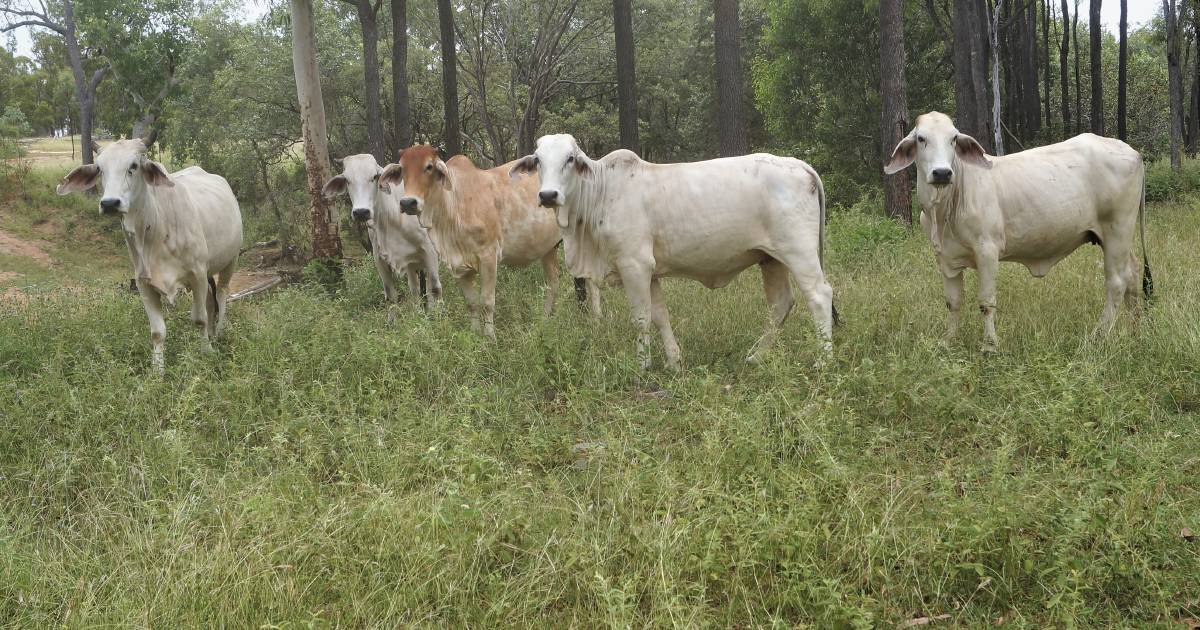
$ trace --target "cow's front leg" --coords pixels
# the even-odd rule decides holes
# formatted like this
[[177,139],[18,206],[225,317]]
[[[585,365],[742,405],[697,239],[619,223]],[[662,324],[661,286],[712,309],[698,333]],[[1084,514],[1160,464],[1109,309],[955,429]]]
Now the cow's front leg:
[[662,293],[659,279],[653,277],[650,282],[651,312],[652,321],[657,328],[663,341],[666,361],[666,365],[669,369],[678,370],[680,366],[681,350],[673,333],[666,304]]
[[152,346],[152,368],[159,374],[164,373],[164,347],[166,335],[166,329],[160,294],[146,282],[138,280],[137,285],[149,323]]
[[557,254],[557,248],[553,248],[541,258],[546,286],[546,291],[544,305],[544,316],[549,318],[553,313],[560,287],[560,271]]
[[480,333],[481,329],[479,313],[480,296],[476,285],[477,273],[471,269],[457,276],[458,283],[461,288],[468,310],[472,332]]
[[424,298],[426,301],[427,310],[433,312],[438,310],[442,302],[442,289],[436,255],[431,252],[426,255],[426,258],[423,264],[426,277],[426,292]]
[[209,279],[202,274],[197,274],[198,279],[193,281],[192,291],[193,299],[191,317],[193,324],[200,330],[201,348],[203,352],[213,352],[209,332],[210,300],[216,297],[210,295]]
[[601,291],[599,283],[589,278],[585,281],[589,300],[591,314],[593,318],[599,318],[603,315],[602,311],[601,296]]
[[637,343],[637,358],[642,369],[649,369],[651,365],[649,350],[652,302],[651,289],[651,270],[633,262],[629,262],[619,267],[619,273],[628,299],[632,321],[637,329],[638,338]]
[[374,258],[376,266],[385,294],[385,300],[388,309],[387,324],[392,324],[395,320],[398,308],[398,295],[395,285],[394,273],[389,263],[377,254]]
[[956,270],[952,272],[943,271],[943,279],[945,303],[948,310],[946,330],[941,343],[948,348],[957,337],[961,318],[961,310],[964,280],[962,270]]
[[999,266],[999,254],[996,248],[989,246],[984,246],[976,250],[976,262],[979,280],[978,298],[980,311],[983,319],[983,339],[980,350],[984,353],[997,353],[997,338],[995,326],[996,296],[997,278]]
[[496,340],[494,324],[495,297],[497,276],[498,254],[493,254],[485,257],[481,265],[480,275],[481,293],[481,306],[483,322],[483,335],[492,341]]

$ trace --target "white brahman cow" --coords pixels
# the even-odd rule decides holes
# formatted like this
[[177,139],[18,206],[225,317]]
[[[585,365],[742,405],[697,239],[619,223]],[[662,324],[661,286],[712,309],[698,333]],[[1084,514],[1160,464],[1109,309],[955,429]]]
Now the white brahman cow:
[[625,150],[614,151],[598,161],[588,158],[569,134],[540,137],[535,153],[518,160],[511,174],[536,171],[540,177],[539,202],[554,211],[565,241],[569,267],[576,276],[622,284],[629,300],[633,320],[639,331],[637,350],[642,368],[649,367],[650,326],[653,321],[663,339],[668,367],[678,368],[681,352],[673,334],[659,279],[670,275],[692,278],[711,288],[723,287],[747,267],[759,265],[770,310],[765,331],[747,359],[755,362],[769,347],[795,302],[788,276],[794,277],[814,319],[826,352],[832,350],[833,292],[823,273],[825,203],[822,183],[814,169],[797,159],[760,154],[682,164],[652,164]]
[[424,297],[426,307],[432,309],[441,298],[442,287],[439,276],[436,250],[426,230],[419,225],[418,219],[401,212],[399,200],[403,193],[379,180],[383,170],[370,153],[347,156],[342,162],[343,173],[332,178],[324,185],[322,194],[329,198],[348,191],[352,206],[352,219],[367,224],[373,255],[389,307],[388,322],[394,321],[398,304],[398,293],[395,287],[395,274],[406,273],[410,292]]
[[1096,333],[1111,331],[1122,295],[1129,306],[1136,306],[1138,266],[1133,250],[1136,225],[1140,218],[1143,259],[1142,289],[1148,298],[1152,291],[1152,278],[1145,254],[1143,162],[1138,152],[1119,140],[1084,134],[1063,142],[1000,157],[988,156],[975,139],[958,131],[949,116],[934,111],[919,117],[912,132],[898,144],[884,170],[888,175],[917,164],[917,191],[923,210],[919,221],[931,241],[944,282],[945,298],[949,313],[945,342],[951,342],[958,332],[963,288],[963,269],[975,268],[979,276],[978,300],[984,320],[982,352],[996,352],[997,343],[994,319],[996,307],[996,279],[1000,261],[1014,261],[1025,265],[1035,277],[1044,277],[1056,263],[1085,243],[1099,244],[1103,250],[1107,297]]
[[173,304],[180,288],[190,289],[193,295],[192,320],[200,329],[202,350],[212,351],[210,337],[220,337],[226,323],[226,301],[242,243],[242,222],[238,203],[226,179],[193,166],[169,175],[163,165],[146,157],[147,143],[137,139],[113,142],[102,149],[93,165],[83,165],[72,170],[56,188],[59,195],[88,190],[102,178],[104,190],[98,206],[101,214],[121,218],[138,289],[150,324],[154,368],[161,373],[166,332],[161,300]]

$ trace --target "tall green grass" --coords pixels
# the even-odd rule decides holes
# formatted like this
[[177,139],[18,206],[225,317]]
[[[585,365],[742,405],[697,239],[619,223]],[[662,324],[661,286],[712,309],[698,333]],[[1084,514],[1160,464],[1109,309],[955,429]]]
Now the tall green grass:
[[638,371],[624,296],[606,291],[607,317],[594,322],[563,299],[551,320],[540,317],[539,272],[502,272],[494,345],[466,331],[465,310],[453,281],[447,281],[445,313],[429,318],[413,307],[390,328],[370,264],[351,267],[341,294],[300,285],[231,306],[231,334],[214,355],[201,355],[183,303],[170,315],[166,376],[151,376],[147,325],[135,296],[104,286],[77,293],[32,291],[29,305],[0,305],[0,624],[9,626],[262,627],[887,627],[921,615],[947,614],[960,627],[1173,627],[1181,618],[1200,617],[1200,544],[1180,537],[1183,527],[1200,530],[1199,217],[1191,206],[1155,205],[1148,230],[1159,298],[1137,324],[1124,314],[1112,338],[1090,340],[1103,301],[1098,249],[1085,246],[1042,281],[1009,264],[1000,278],[1000,356],[979,356],[979,321],[968,307],[960,343],[939,349],[945,310],[930,248],[920,235],[858,213],[841,214],[831,222],[829,268],[843,320],[829,366],[815,371],[819,347],[804,309],[796,310],[764,366],[742,363],[768,312],[753,270],[720,292],[682,281],[666,282],[667,299],[688,367],[680,374]]

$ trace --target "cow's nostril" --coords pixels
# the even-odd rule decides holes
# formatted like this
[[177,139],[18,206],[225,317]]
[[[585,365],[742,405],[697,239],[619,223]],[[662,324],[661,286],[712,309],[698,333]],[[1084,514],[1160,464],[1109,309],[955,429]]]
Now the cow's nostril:
[[370,209],[360,208],[356,208],[352,210],[352,215],[354,219],[359,220],[364,220],[369,218],[370,213]]
[[106,198],[100,201],[100,207],[103,212],[114,212],[118,210],[120,205],[120,199]]
[[557,192],[553,191],[539,191],[539,199],[542,205],[549,205],[557,200]]
[[952,176],[952,170],[947,168],[940,168],[936,169],[933,169],[932,174],[934,180],[937,181],[945,182],[950,180]]
[[402,210],[403,211],[408,214],[413,214],[417,211],[418,205],[418,200],[411,197],[405,197],[398,200]]

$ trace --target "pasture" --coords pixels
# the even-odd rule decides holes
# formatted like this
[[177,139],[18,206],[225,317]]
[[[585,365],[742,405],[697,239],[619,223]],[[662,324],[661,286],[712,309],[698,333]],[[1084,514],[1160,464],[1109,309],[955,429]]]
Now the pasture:
[[[939,348],[946,311],[926,237],[878,217],[878,207],[836,210],[829,223],[829,276],[844,323],[834,331],[833,359],[818,371],[819,345],[804,308],[796,308],[763,366],[742,363],[768,312],[755,269],[719,292],[677,279],[664,284],[686,368],[677,374],[663,370],[660,346],[651,372],[639,371],[624,295],[607,289],[604,318],[594,321],[572,305],[566,285],[553,318],[541,317],[540,270],[501,270],[494,344],[468,332],[461,293],[447,277],[444,312],[428,317],[411,303],[389,327],[374,266],[360,255],[336,294],[306,282],[232,304],[229,333],[212,356],[199,353],[185,295],[168,316],[166,375],[151,373],[145,317],[137,297],[118,285],[128,272],[117,226],[95,215],[95,200],[51,197],[37,188],[0,206],[0,229],[31,238],[46,214],[62,228],[41,241],[54,264],[25,261],[0,307],[0,624],[12,627],[894,627],[924,619],[933,627],[1178,627],[1200,616],[1200,467],[1200,217],[1190,196],[1150,205],[1147,238],[1159,297],[1137,323],[1124,311],[1112,338],[1090,340],[1103,300],[1099,250],[1086,246],[1039,282],[1015,264],[1002,266],[999,295],[1000,355],[979,355],[980,320],[969,297],[960,340]],[[62,173],[46,171],[34,178],[47,185]]]

